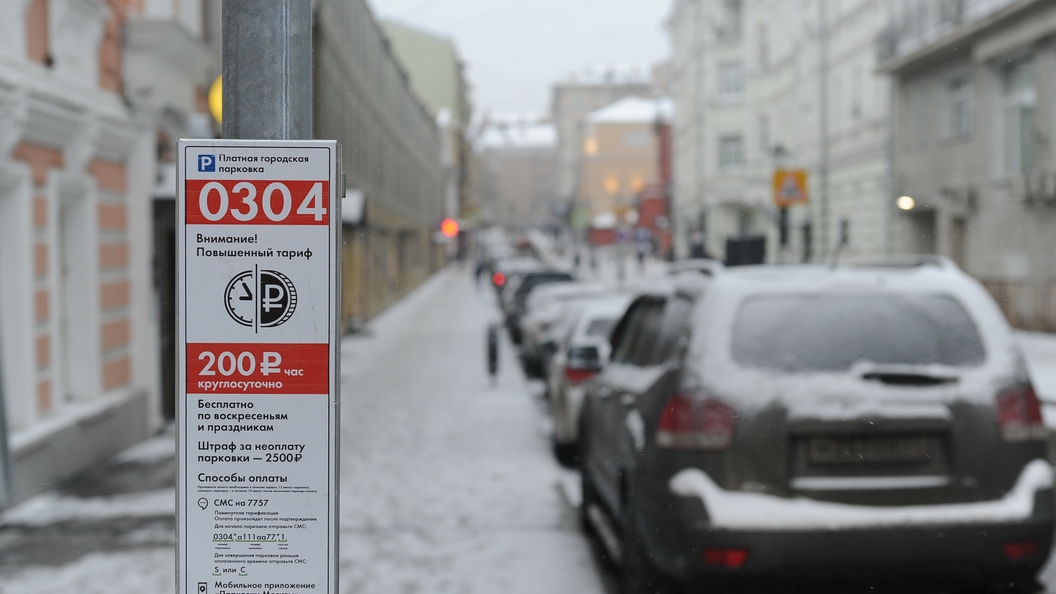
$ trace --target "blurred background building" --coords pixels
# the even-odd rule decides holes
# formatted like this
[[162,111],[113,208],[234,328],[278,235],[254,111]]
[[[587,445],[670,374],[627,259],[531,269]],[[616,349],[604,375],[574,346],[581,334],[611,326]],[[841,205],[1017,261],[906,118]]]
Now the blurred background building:
[[610,243],[616,238],[608,236],[618,227],[633,226],[639,222],[640,202],[644,189],[660,187],[661,177],[660,147],[662,138],[658,130],[670,121],[672,105],[667,98],[628,96],[589,113],[584,122],[577,205],[586,209],[590,214],[592,243]]
[[921,1],[901,4],[877,42],[881,71],[893,78],[892,161],[896,210],[893,233],[897,252],[946,254],[969,273],[984,281],[1015,326],[1056,332],[1056,236],[1051,228],[1056,218],[1056,151],[1052,145],[1056,115],[1056,5],[1042,0],[947,0],[939,2]]
[[440,133],[441,149],[441,160],[444,170],[444,217],[461,218],[474,221],[478,214],[470,189],[471,147],[469,141],[469,128],[472,117],[472,110],[463,62],[452,39],[427,32],[394,21],[385,21],[382,25],[391,48],[409,77],[412,88],[433,115]]
[[484,210],[484,219],[488,222],[502,225],[510,229],[521,229],[552,224],[555,220],[557,159],[557,135],[554,125],[544,116],[529,114],[490,114],[481,122],[475,145],[479,162],[479,202]]
[[552,117],[557,130],[558,153],[557,196],[566,209],[576,201],[579,188],[580,162],[582,157],[587,114],[625,97],[633,96],[650,97],[654,92],[652,72],[646,64],[594,64],[569,75],[567,80],[555,83],[552,89]]
[[[360,324],[418,285],[446,260],[446,249],[434,240],[445,209],[445,174],[448,201],[457,189],[457,172],[452,171],[454,155],[448,159],[448,172],[440,159],[445,142],[436,126],[437,117],[421,99],[384,32],[364,0],[319,2],[315,18],[313,62],[315,70],[313,119],[315,138],[336,139],[343,147],[344,170],[348,191],[343,213],[346,224],[344,236],[343,315],[346,325]],[[447,100],[459,111],[449,108],[450,126],[464,115],[464,96],[457,63],[448,44],[440,43],[447,53],[445,72],[437,74],[437,82],[423,80],[421,85],[437,102],[437,113]],[[412,43],[403,43],[409,56],[419,56],[420,49]],[[417,36],[415,40],[425,46],[425,37]]]
[[[710,253],[723,258],[727,239],[759,235],[766,239],[768,262],[829,259],[844,239],[840,257],[862,257],[891,251],[892,204],[889,187],[889,95],[887,78],[876,72],[875,38],[887,23],[889,2],[881,0],[784,2],[780,0],[675,0],[668,24],[672,45],[672,93],[676,107],[674,127],[674,195],[680,252],[686,254],[690,236],[702,237]],[[807,169],[809,204],[791,207],[787,217],[787,245],[780,245],[779,214],[773,203],[771,184],[775,168]]]

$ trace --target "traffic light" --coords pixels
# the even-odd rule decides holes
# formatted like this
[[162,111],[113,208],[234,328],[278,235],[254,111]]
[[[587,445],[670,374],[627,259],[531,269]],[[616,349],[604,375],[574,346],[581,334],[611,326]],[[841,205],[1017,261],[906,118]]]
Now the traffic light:
[[452,238],[458,235],[459,231],[459,225],[457,221],[448,217],[441,222],[441,232],[445,237]]

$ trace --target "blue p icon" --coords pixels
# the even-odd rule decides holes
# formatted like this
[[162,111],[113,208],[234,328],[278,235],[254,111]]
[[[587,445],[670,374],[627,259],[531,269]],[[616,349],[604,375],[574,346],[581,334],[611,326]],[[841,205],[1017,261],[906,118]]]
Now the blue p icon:
[[198,154],[198,172],[215,172],[215,164],[216,162],[215,155],[205,154]]

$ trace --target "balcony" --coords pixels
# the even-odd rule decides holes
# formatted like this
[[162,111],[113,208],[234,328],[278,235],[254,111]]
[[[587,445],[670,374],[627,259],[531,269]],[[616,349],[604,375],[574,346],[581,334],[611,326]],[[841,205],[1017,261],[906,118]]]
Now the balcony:
[[917,3],[905,12],[894,17],[889,25],[876,38],[877,63],[882,63],[890,59],[907,54],[943,37],[965,24],[974,22],[989,16],[1018,0],[927,0]]

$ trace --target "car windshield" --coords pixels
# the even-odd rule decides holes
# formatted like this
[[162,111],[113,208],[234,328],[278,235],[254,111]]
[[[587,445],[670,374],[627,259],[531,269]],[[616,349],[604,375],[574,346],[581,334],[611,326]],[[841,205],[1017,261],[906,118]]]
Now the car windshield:
[[734,361],[744,367],[794,372],[848,370],[857,362],[871,362],[876,364],[974,366],[984,362],[985,351],[977,329],[964,307],[954,298],[943,295],[792,295],[759,296],[748,299],[741,306],[733,326],[731,348]]

